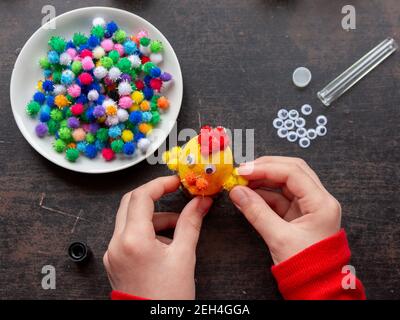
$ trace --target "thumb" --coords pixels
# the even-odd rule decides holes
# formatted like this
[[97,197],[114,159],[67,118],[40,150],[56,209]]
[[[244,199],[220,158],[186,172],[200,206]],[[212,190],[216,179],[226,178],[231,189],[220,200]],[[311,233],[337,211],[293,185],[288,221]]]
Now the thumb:
[[229,195],[233,202],[244,215],[249,222],[258,232],[263,238],[266,243],[267,243],[281,231],[285,223],[269,206],[264,200],[263,198],[250,188],[242,186],[238,186],[233,188]]
[[182,249],[191,251],[195,251],[199,237],[203,218],[206,214],[211,206],[212,202],[212,199],[208,197],[196,197],[189,202],[185,207],[182,212],[177,222],[175,230],[174,235],[173,245]]

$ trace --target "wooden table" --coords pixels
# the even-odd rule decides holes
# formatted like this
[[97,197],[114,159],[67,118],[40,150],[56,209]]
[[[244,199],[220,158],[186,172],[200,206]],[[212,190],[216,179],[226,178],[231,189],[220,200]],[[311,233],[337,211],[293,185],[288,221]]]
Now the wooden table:
[[[400,53],[396,53],[352,89],[328,110],[316,98],[317,91],[387,36],[400,37],[399,23],[400,7],[397,0],[352,1],[357,11],[357,29],[346,32],[341,28],[341,9],[348,1],[286,1],[249,0],[193,1],[155,1],[89,0],[84,5],[102,5],[120,8],[136,13],[156,25],[171,42],[181,63],[184,80],[184,98],[177,129],[190,128],[198,129],[198,113],[202,122],[234,128],[255,128],[256,157],[267,154],[302,157],[315,169],[328,189],[339,199],[343,207],[343,225],[347,231],[353,255],[352,262],[371,299],[391,299],[400,297],[400,199],[399,195],[400,127]],[[12,115],[9,99],[9,83],[13,65],[20,49],[42,20],[41,7],[46,4],[54,4],[58,15],[79,7],[79,2],[62,0],[52,1],[1,1],[0,16],[2,22],[0,84],[3,97],[0,148],[0,298],[90,299],[107,299],[110,289],[102,263],[102,257],[112,234],[115,214],[121,197],[124,193],[156,177],[169,174],[167,167],[160,165],[152,166],[145,162],[119,173],[95,176],[74,173],[53,165],[32,149],[19,132]],[[271,259],[262,240],[224,195],[217,201],[205,221],[198,248],[198,258],[196,274],[198,299],[280,299],[279,293],[270,271]],[[278,138],[271,124],[279,107],[298,106],[308,102],[314,106],[314,114],[325,113],[329,120],[327,136],[318,140],[305,150]],[[86,240],[95,255],[88,266],[80,269],[66,257],[66,248],[72,240]],[[313,72],[313,79],[309,87],[301,91],[296,89],[290,81],[294,68],[305,65]],[[42,267],[48,264],[55,266],[57,274],[57,290],[46,290],[41,287]],[[159,207],[181,210],[187,200],[180,194],[174,194],[161,201]]]

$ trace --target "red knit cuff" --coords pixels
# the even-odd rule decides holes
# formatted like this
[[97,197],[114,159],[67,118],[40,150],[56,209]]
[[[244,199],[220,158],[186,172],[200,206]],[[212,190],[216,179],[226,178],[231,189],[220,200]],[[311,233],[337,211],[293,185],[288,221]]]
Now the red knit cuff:
[[149,299],[137,296],[132,295],[119,291],[113,290],[111,293],[111,300],[149,300]]
[[356,288],[344,290],[342,286],[342,280],[347,275],[342,273],[342,268],[349,263],[351,255],[346,236],[342,228],[338,233],[315,244],[309,247],[285,261],[271,268],[272,272],[278,283],[279,289],[285,299],[365,299],[364,289],[360,281],[356,278]]

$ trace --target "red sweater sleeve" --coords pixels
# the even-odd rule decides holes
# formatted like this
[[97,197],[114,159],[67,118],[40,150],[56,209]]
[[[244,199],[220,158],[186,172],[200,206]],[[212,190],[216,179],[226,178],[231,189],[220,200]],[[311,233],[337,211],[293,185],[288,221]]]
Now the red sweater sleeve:
[[111,293],[111,300],[149,300],[149,299],[137,296],[132,295],[119,291],[113,290]]
[[[285,299],[296,300],[345,300],[366,299],[365,292],[362,283],[355,277],[349,280],[353,275],[346,272],[342,274],[342,268],[349,263],[351,255],[345,232],[343,230],[330,237],[309,247],[287,260],[272,267],[272,272],[278,284],[279,290]],[[354,288],[344,289],[341,283],[350,284],[353,279],[355,284]]]

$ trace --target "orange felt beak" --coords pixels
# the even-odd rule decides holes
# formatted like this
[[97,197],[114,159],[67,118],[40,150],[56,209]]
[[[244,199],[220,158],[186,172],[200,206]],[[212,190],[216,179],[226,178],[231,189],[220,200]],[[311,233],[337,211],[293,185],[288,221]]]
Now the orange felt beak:
[[207,180],[204,177],[200,176],[195,176],[197,175],[193,172],[191,172],[186,175],[185,180],[189,185],[194,186],[200,191],[206,190],[208,188],[209,184]]

